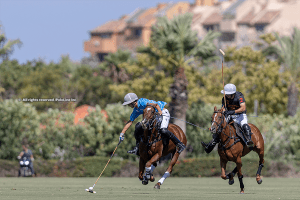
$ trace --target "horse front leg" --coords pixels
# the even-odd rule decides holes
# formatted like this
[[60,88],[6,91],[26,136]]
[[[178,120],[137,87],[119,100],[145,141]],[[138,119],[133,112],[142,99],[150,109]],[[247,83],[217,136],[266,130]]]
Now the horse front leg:
[[157,153],[146,163],[145,168],[145,172],[146,170],[145,177],[146,179],[152,181],[150,182],[154,182],[155,180],[155,179],[152,173],[154,169],[157,165],[156,163],[162,155],[161,153]]
[[173,167],[176,163],[178,159],[179,155],[179,154],[176,150],[176,152],[173,157],[166,171],[162,177],[158,182],[158,183],[155,184],[154,188],[156,189],[160,189],[161,184],[162,185],[166,178],[167,178],[171,175]]
[[235,167],[233,171],[230,173],[226,175],[227,179],[229,179],[229,183],[228,181],[229,185],[233,185],[234,183],[234,177],[237,172],[237,167]]
[[221,157],[220,159],[221,173],[221,178],[225,180],[227,179],[227,177],[225,173],[226,171],[227,160],[222,159]]
[[138,176],[139,180],[143,181],[144,179],[143,175],[144,173],[145,165],[145,161],[144,160],[140,158],[139,165],[139,172]]
[[244,194],[244,188],[243,179],[243,175],[241,171],[242,164],[241,157],[238,157],[236,163],[237,167],[237,171],[240,184],[240,190],[241,188],[240,194]]

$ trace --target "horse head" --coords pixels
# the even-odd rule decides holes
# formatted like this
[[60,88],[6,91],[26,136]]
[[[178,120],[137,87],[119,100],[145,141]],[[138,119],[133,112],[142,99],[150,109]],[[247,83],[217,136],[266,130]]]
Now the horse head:
[[147,105],[144,110],[143,115],[143,121],[142,119],[141,124],[144,130],[146,129],[150,130],[149,129],[153,128],[154,123],[155,119],[156,110],[155,110],[154,106],[151,105]]
[[226,123],[225,117],[223,112],[226,110],[223,108],[219,110],[218,111],[215,105],[214,109],[214,112],[211,118],[212,118],[211,123],[212,121],[211,127],[209,129],[213,134],[217,133],[217,134],[221,133],[224,126],[225,121]]

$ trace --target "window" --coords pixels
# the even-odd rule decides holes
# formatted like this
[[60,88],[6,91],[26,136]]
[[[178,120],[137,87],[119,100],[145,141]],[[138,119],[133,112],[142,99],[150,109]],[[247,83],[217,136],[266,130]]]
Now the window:
[[140,37],[142,33],[142,29],[135,29],[134,34],[136,37]]
[[98,57],[100,61],[100,62],[104,61],[104,57],[109,54],[105,53],[98,53]]
[[212,25],[205,25],[204,27],[208,33],[209,30],[214,30],[214,26]]
[[99,37],[104,38],[110,38],[112,34],[113,33],[103,33],[99,35],[101,36]]
[[255,27],[257,32],[264,32],[265,26],[264,24],[256,24]]
[[231,42],[235,40],[235,33],[222,33],[221,40],[225,42]]

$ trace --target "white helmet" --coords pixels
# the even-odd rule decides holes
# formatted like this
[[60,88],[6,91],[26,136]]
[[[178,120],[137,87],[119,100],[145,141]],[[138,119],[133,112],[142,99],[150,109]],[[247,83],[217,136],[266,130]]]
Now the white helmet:
[[[236,86],[233,84],[226,84],[224,88],[226,96],[228,93],[229,95],[232,94],[236,93]],[[222,89],[221,93],[224,94],[224,92]]]
[[124,103],[121,105],[127,105],[137,100],[138,100],[138,96],[134,93],[129,93],[125,95],[124,99]]

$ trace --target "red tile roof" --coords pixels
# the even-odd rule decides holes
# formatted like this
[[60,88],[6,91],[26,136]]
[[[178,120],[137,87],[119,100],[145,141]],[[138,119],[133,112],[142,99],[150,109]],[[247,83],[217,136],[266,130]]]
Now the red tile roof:
[[[74,112],[75,115],[74,120],[74,124],[78,124],[80,119],[84,119],[87,115],[88,117],[89,112],[93,111],[97,108],[87,105],[83,105],[78,107],[77,107]],[[105,118],[108,118],[107,114],[105,110],[101,110],[101,113],[104,114]]]
[[202,14],[200,13],[196,14],[193,15],[192,23],[196,22],[198,20],[202,17]]
[[280,11],[267,11],[262,17],[255,21],[255,24],[268,24],[272,22],[278,15],[279,17]]
[[255,17],[254,10],[253,10],[249,12],[239,21],[238,20],[238,24],[250,24],[254,17]]
[[216,12],[212,13],[209,17],[206,18],[202,24],[205,25],[211,25],[218,24],[220,23],[222,19],[222,15],[220,13]]
[[155,14],[157,9],[158,8],[151,8],[147,10],[143,13],[142,13],[140,17],[138,17],[136,21],[128,24],[131,27],[143,27],[150,21],[156,18]]
[[124,18],[116,21],[110,21],[106,23],[105,24],[98,27],[91,31],[91,33],[100,33],[117,32],[121,32],[125,29],[126,25],[125,19],[126,19],[126,17]]

